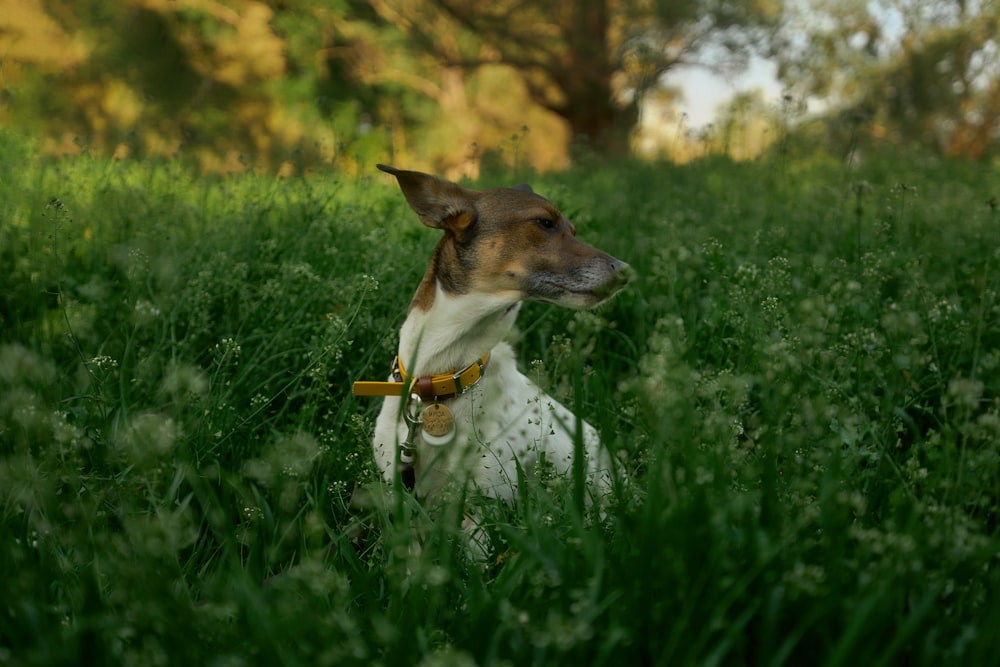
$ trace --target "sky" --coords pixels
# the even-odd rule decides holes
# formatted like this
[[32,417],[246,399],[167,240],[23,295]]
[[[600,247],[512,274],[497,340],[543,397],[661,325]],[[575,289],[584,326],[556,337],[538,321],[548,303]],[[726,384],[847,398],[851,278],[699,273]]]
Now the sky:
[[[747,68],[735,76],[725,77],[717,75],[702,67],[686,67],[669,73],[664,79],[664,85],[682,90],[683,99],[661,108],[653,98],[642,107],[640,123],[634,145],[639,154],[650,156],[670,154],[673,159],[693,156],[705,148],[702,143],[703,131],[709,125],[720,120],[719,110],[725,111],[729,102],[735,95],[756,90],[761,91],[764,102],[777,110],[781,105],[782,89],[775,76],[775,63],[759,58],[752,58]],[[740,140],[748,147],[759,144],[761,138],[748,135]]]
[[763,91],[765,100],[776,105],[780,104],[781,87],[774,75],[775,64],[759,58],[753,58],[747,70],[741,74],[727,79],[714,74],[704,68],[693,67],[683,68],[670,74],[666,79],[667,85],[676,85],[683,90],[684,98],[677,108],[687,113],[688,117],[687,126],[693,129],[701,128],[715,121],[718,109],[738,93],[759,89]]

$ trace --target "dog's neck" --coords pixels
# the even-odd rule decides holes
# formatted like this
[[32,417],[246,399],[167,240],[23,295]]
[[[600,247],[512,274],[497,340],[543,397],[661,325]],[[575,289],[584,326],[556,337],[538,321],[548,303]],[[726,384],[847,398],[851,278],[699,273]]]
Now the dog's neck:
[[433,299],[415,299],[400,332],[399,355],[406,370],[415,376],[450,373],[465,367],[492,349],[508,333],[516,318],[521,304],[509,297],[479,294],[454,295],[449,293],[435,282]]

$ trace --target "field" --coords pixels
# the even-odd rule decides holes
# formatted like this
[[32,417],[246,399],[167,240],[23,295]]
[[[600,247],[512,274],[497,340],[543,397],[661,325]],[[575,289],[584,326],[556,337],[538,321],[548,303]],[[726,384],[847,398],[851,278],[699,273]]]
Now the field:
[[[579,508],[571,479],[547,477],[527,486],[517,507],[485,506],[494,549],[486,566],[467,560],[453,526],[403,497],[384,507],[368,444],[377,402],[350,396],[351,381],[385,376],[405,309],[437,237],[408,210],[392,179],[373,169],[357,178],[333,173],[286,179],[257,175],[202,178],[175,162],[34,159],[32,144],[0,134],[0,461],[0,664],[231,665],[988,665],[1000,659],[1000,175],[995,168],[908,155],[870,156],[853,168],[831,158],[772,158],[742,165],[710,157],[685,166],[628,162],[531,177],[533,186],[567,211],[583,239],[631,263],[640,277],[618,298],[598,311],[574,312],[531,303],[521,313],[518,345],[523,369],[597,426],[629,477],[602,518]],[[529,176],[497,173],[480,185],[514,184]]]

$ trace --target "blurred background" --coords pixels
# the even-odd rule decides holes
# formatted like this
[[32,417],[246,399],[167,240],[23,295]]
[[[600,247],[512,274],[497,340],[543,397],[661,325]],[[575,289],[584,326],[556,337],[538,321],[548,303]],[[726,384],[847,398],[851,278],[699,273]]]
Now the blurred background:
[[889,142],[941,155],[991,161],[1000,141],[1000,64],[997,2],[990,0],[711,0],[695,3],[688,0],[168,0],[4,0],[0,5],[0,125],[36,137],[40,153],[62,155],[86,151],[123,159],[178,156],[209,172],[271,171],[286,175],[331,168],[351,172],[383,160],[457,177],[475,177],[483,166],[561,169],[583,154],[610,157],[633,155],[682,161],[710,153],[748,160],[771,149],[830,150],[850,154],[875,142]]

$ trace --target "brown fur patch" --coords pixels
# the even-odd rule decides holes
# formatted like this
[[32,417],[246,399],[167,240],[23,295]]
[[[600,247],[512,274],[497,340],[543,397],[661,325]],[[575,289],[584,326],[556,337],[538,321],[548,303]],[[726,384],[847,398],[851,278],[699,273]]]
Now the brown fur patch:
[[432,307],[434,302],[436,291],[436,264],[437,252],[435,251],[427,270],[424,275],[410,304],[409,309],[416,308],[427,313]]
[[558,303],[568,299],[578,304],[584,299],[599,300],[599,293],[620,279],[616,267],[622,264],[604,253],[577,240],[575,228],[552,203],[527,188],[501,188],[473,191],[428,175],[379,166],[383,170],[395,175],[408,201],[425,225],[445,231],[444,236],[436,247],[427,270],[411,302],[411,308],[429,311],[433,305],[438,283],[449,294],[465,294],[472,290],[500,295],[508,293],[514,299],[534,298]]

